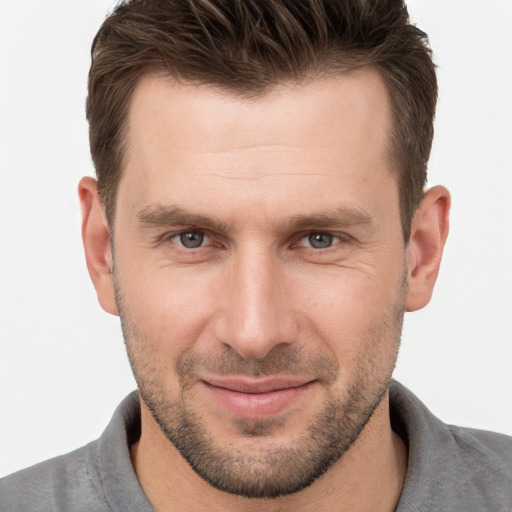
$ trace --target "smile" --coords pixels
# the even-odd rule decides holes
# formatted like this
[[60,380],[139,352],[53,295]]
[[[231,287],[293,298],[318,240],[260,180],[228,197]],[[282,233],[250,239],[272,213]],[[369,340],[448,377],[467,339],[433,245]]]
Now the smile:
[[296,404],[315,386],[316,380],[302,380],[277,378],[258,381],[250,381],[238,378],[236,379],[210,379],[202,381],[216,402],[221,406],[237,417],[249,419],[264,419],[282,412]]

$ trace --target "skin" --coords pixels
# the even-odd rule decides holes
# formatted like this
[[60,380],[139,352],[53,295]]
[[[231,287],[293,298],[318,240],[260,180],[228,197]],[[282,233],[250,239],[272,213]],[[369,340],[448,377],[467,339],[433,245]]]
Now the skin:
[[[128,158],[117,196],[113,259],[107,221],[92,178],[84,178],[79,187],[83,216],[83,236],[88,268],[103,309],[121,315],[127,347],[142,397],[142,435],[132,449],[132,460],[142,486],[156,510],[320,510],[382,511],[395,510],[406,473],[406,449],[390,427],[388,388],[398,349],[403,312],[419,309],[430,300],[448,230],[449,193],[442,186],[428,190],[413,220],[411,240],[405,245],[400,222],[397,179],[387,147],[391,123],[388,93],[378,73],[370,69],[298,85],[284,84],[253,100],[238,98],[206,86],[178,84],[168,77],[148,76],[137,86],[130,109]],[[307,438],[312,426],[325,421],[325,403],[340,411],[336,425],[359,436],[337,446],[340,457],[304,489],[272,499],[248,498],[216,489],[192,470],[156,420],[173,429],[180,413],[196,423],[211,441],[210,448],[251,473],[247,480],[262,479],[283,459],[281,474],[296,457],[298,449],[316,447]],[[254,400],[235,412],[220,401],[207,383],[227,375],[252,387],[277,376],[308,383],[299,394],[275,413]],[[203,246],[193,249],[181,245],[183,231],[204,234]],[[331,245],[324,248],[311,247],[311,234],[323,233]],[[342,416],[352,405],[356,413]]]

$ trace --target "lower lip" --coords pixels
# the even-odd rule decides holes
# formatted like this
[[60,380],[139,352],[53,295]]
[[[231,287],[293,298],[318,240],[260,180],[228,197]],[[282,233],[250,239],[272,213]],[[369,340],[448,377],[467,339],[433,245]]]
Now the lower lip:
[[309,391],[315,382],[309,382],[304,385],[271,391],[263,393],[248,393],[235,391],[215,386],[205,383],[210,392],[220,405],[228,410],[237,417],[241,417],[249,419],[262,419],[267,418],[282,412],[286,409],[295,404]]

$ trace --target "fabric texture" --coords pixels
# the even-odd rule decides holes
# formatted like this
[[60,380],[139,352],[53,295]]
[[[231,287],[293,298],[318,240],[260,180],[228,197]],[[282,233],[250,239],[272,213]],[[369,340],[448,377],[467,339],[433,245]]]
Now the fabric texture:
[[[512,512],[512,436],[445,425],[438,419],[409,391],[397,382],[392,382],[390,396],[391,418],[394,429],[408,445],[408,470],[397,512]],[[0,512],[149,512],[154,510],[140,485],[131,463],[129,447],[140,436],[140,409],[137,392],[127,397],[116,410],[110,423],[99,439],[75,451],[13,474],[0,480]]]

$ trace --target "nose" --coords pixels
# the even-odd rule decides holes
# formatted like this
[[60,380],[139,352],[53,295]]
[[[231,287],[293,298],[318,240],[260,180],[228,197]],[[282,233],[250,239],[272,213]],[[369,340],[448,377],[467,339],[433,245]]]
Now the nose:
[[229,346],[246,359],[262,359],[277,345],[294,343],[297,335],[297,322],[294,317],[291,297],[287,290],[285,271],[276,257],[261,250],[247,250],[233,259],[226,271],[220,303],[221,311],[215,326],[215,333],[218,341]]

